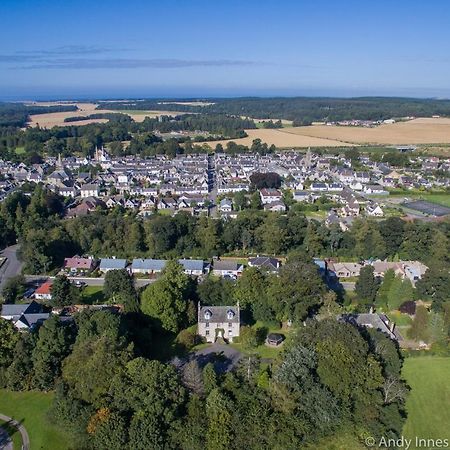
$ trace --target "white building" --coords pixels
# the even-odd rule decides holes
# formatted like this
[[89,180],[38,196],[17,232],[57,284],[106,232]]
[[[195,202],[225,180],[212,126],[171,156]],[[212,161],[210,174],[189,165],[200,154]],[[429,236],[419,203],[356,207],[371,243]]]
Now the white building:
[[226,341],[233,342],[233,338],[240,336],[240,311],[239,306],[200,306],[199,302],[198,309],[198,334],[206,339],[207,342],[215,342],[218,338],[222,338]]

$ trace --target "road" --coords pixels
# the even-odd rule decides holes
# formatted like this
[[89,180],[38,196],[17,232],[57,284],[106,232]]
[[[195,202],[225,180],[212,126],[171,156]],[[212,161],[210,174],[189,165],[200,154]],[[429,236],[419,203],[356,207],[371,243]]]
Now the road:
[[[103,286],[105,281],[104,277],[91,278],[87,277],[67,277],[72,281],[79,281],[84,283],[89,286]],[[43,282],[49,279],[51,280],[56,277],[51,277],[44,275],[27,275],[25,277],[27,282]],[[135,286],[138,288],[145,286],[156,281],[156,278],[148,279],[150,278],[135,278]]]
[[20,274],[22,267],[22,263],[18,260],[17,255],[18,245],[15,245],[8,247],[1,252],[0,256],[8,258],[7,259],[0,269],[0,292],[8,279]]
[[[0,414],[0,420],[11,423],[10,424],[10,425],[16,427],[20,433],[22,438],[22,450],[29,450],[30,446],[30,443],[29,436],[24,426],[19,422],[6,415]],[[1,440],[0,442],[0,449],[7,449],[10,447],[1,447]],[[11,447],[12,449],[12,443],[11,445],[10,449]]]

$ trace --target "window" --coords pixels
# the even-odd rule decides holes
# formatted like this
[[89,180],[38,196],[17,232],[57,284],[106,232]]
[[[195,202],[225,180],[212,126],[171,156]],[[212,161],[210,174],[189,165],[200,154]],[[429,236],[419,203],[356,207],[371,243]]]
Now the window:
[[229,329],[230,328],[232,328],[232,324],[230,321],[228,324]]
[[209,330],[206,330],[205,335],[208,336],[209,336]]
[[231,335],[233,334],[233,332],[230,328],[230,330],[228,330],[228,334]]
[[205,322],[205,327],[208,328],[209,328],[209,322],[207,322],[206,324]]

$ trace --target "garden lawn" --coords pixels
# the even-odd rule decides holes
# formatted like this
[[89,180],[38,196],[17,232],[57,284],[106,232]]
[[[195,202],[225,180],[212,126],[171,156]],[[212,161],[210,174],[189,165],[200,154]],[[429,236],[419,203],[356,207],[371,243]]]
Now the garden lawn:
[[94,304],[102,304],[105,300],[103,292],[103,287],[101,286],[86,286],[82,289],[81,296],[82,303],[91,305]]
[[29,434],[31,450],[67,450],[71,445],[70,438],[55,426],[51,424],[47,418],[47,414],[53,399],[53,393],[34,392],[12,392],[4,389],[0,389],[0,412],[13,418],[23,424]]
[[420,438],[450,439],[450,357],[427,357],[412,357],[405,359],[402,373],[411,389],[406,405],[408,416],[403,431],[405,437],[414,441],[416,436]]

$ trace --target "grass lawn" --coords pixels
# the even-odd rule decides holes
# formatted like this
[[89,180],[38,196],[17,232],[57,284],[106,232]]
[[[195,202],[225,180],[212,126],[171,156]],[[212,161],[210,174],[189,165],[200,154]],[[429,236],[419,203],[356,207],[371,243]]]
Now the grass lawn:
[[17,147],[15,148],[15,152],[17,155],[24,154],[25,152],[25,147],[21,146],[22,147]]
[[28,432],[30,439],[30,446],[31,450],[38,450],[42,449],[49,450],[64,450],[70,448],[70,443],[68,437],[55,426],[48,421],[46,415],[51,405],[53,397],[53,393],[32,392],[12,392],[1,388],[0,393],[0,409],[2,413],[7,415],[22,423]]
[[11,439],[13,444],[13,450],[20,450],[22,446],[22,440],[21,435],[17,428],[11,425],[7,422],[0,420],[0,427],[7,432]]
[[404,436],[414,441],[416,435],[420,438],[450,439],[450,357],[413,357],[405,359],[403,370],[403,375],[411,389],[406,405],[408,416],[403,432]]
[[103,303],[105,299],[104,296],[102,286],[85,286],[82,291],[81,293],[81,297],[82,303],[87,304],[99,304]]
[[434,203],[448,207],[450,207],[450,193],[448,194],[430,194],[422,197],[425,199],[433,203]]

